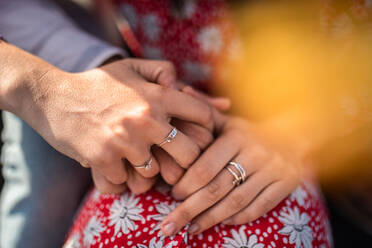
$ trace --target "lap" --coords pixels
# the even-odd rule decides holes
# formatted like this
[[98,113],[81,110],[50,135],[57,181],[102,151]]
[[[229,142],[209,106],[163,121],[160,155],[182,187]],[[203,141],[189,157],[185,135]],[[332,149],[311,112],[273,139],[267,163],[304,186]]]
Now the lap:
[[322,203],[321,196],[315,186],[310,183],[303,183],[288,197],[284,200],[274,209],[256,221],[242,225],[235,225],[231,226],[220,224],[213,227],[198,235],[187,235],[187,226],[177,234],[169,238],[164,237],[160,230],[160,223],[164,218],[177,204],[167,190],[167,186],[161,185],[146,193],[139,195],[135,195],[130,192],[126,192],[120,195],[100,195],[95,189],[90,192],[68,236],[65,247],[149,247],[153,248],[162,247],[222,247],[231,248],[246,247],[250,248],[271,247],[303,248],[318,247],[331,247],[331,236],[326,209]]

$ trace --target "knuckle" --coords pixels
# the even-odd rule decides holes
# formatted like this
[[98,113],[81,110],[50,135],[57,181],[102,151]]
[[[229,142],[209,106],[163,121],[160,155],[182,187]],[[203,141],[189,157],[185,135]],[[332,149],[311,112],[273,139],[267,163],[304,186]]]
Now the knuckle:
[[230,203],[232,208],[236,210],[238,210],[242,209],[245,205],[245,197],[243,195],[239,194],[233,194],[231,199],[231,203]]
[[209,124],[213,123],[213,116],[211,108],[207,105],[204,105],[205,110],[203,111],[204,113],[204,120],[205,124]]
[[252,159],[253,160],[263,161],[268,158],[269,154],[267,150],[264,146],[260,145],[255,145],[250,149],[249,153]]
[[187,153],[187,155],[184,160],[184,165],[188,166],[189,165],[193,163],[199,155],[200,154],[200,150],[198,146],[196,145],[194,145],[190,147]]
[[178,213],[178,216],[183,223],[187,223],[191,221],[193,217],[191,213],[191,212],[186,209],[180,209]]
[[219,200],[221,185],[219,183],[214,180],[213,179],[206,187],[207,197],[211,202],[215,202],[218,198]]
[[162,60],[162,65],[163,69],[169,71],[173,73],[174,71],[175,73],[175,67],[173,63],[169,61],[165,61],[167,60],[163,61]]
[[198,140],[200,145],[200,148],[203,149],[207,147],[209,145],[210,145],[213,140],[213,137],[211,133],[205,130],[206,131],[201,132],[198,136]]
[[80,163],[82,167],[87,168],[91,168],[91,163],[86,160],[82,160]]
[[178,182],[182,175],[182,174],[183,173],[178,170],[173,170],[175,171],[164,172],[162,175],[164,179],[167,183],[171,185],[175,185]]
[[156,117],[152,109],[149,105],[145,104],[138,112],[139,113],[138,118],[138,124],[143,128],[150,128],[153,126],[156,119]]
[[209,169],[203,164],[200,164],[194,167],[193,165],[192,168],[194,175],[197,175],[198,181],[199,182],[204,185],[205,184],[211,180],[212,180],[213,176]]
[[124,174],[115,173],[115,174],[108,176],[108,179],[114,184],[119,185],[125,183],[127,179],[126,175]]

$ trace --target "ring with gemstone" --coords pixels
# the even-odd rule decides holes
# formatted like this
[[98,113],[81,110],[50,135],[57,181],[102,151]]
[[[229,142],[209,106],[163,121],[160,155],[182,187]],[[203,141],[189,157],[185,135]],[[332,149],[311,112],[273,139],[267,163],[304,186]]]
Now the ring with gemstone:
[[138,166],[134,165],[133,166],[133,167],[138,168],[145,168],[145,170],[149,170],[151,168],[152,158],[151,158],[148,160],[143,164]]
[[176,136],[178,132],[177,128],[173,128],[168,135],[162,142],[158,144],[158,146],[162,146],[167,143],[170,143]]

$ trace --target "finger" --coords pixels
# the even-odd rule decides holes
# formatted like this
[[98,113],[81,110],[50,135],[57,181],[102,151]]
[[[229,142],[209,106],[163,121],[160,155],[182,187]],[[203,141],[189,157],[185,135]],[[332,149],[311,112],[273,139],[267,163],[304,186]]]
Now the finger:
[[127,187],[125,183],[121,184],[114,184],[107,180],[102,174],[97,171],[97,169],[92,168],[91,171],[94,184],[98,191],[103,194],[118,194],[124,192],[127,188]]
[[212,115],[214,123],[214,127],[216,131],[220,130],[223,126],[226,121],[226,117],[221,113],[217,110],[223,111],[226,110],[231,107],[231,102],[229,99],[223,98],[213,98],[206,95],[196,90],[189,86],[184,87],[182,91],[202,101],[206,102],[214,107],[213,109],[212,107]]
[[143,176],[147,178],[153,177],[157,174],[159,173],[159,166],[157,161],[152,155],[149,148],[148,147],[136,146],[134,145],[126,149],[126,153],[122,156],[124,157],[128,160],[131,166],[131,167],[135,168],[135,170]]
[[160,170],[160,173],[165,182],[171,185],[173,185],[177,183],[184,173],[184,169],[177,164],[172,157],[159,147],[155,147],[153,153],[155,157],[158,161]]
[[120,159],[117,159],[107,163],[108,164],[103,164],[97,165],[92,168],[94,168],[108,180],[112,183],[115,184],[119,185],[127,181],[127,174],[125,166]]
[[232,175],[223,170],[212,182],[211,182],[203,188],[191,196],[182,203],[165,218],[161,225],[161,229],[164,234],[168,236],[172,235],[183,227],[193,219],[193,218],[213,205],[225,196],[233,187],[232,181],[233,181]]
[[176,136],[169,141],[171,142],[164,142],[167,138],[173,128],[169,123],[164,124],[164,125],[168,131],[166,133],[163,137],[157,144],[161,146],[161,148],[165,150],[179,165],[184,168],[188,168],[195,160],[200,154],[200,149],[197,144],[179,130],[177,130]]
[[267,171],[261,171],[254,174],[250,177],[242,184],[238,186],[233,190],[220,202],[200,215],[194,222],[190,227],[189,232],[193,234],[199,233],[209,228],[210,227],[219,223],[238,212],[244,208],[266,187],[274,180],[272,175]]
[[173,119],[171,123],[174,126],[188,137],[198,145],[200,149],[204,150],[206,147],[210,145],[213,140],[213,136],[211,132],[205,128],[193,123],[177,119]]
[[152,188],[152,187],[155,183],[157,179],[157,177],[147,178],[144,177],[134,169],[131,167],[129,167],[128,172],[129,176],[128,177],[127,183],[128,187],[132,192],[136,194],[140,194],[146,192]]
[[239,151],[241,143],[233,137],[228,134],[225,134],[218,138],[214,142],[198,159],[187,171],[178,183],[173,187],[172,191],[172,195],[177,199],[184,199],[201,188],[209,183],[226,165]]
[[174,66],[171,62],[167,61],[154,60],[134,59],[128,59],[135,70],[142,76],[147,80],[151,82],[157,83],[163,86],[172,88],[177,89],[177,78],[176,71]]
[[296,188],[296,184],[290,183],[287,181],[281,181],[273,183],[269,186],[248,206],[236,214],[229,218],[223,222],[224,224],[237,225],[241,224],[248,223],[257,219],[265,214],[274,208],[286,197]]
[[205,101],[216,108],[221,111],[225,111],[229,109],[231,107],[231,103],[230,99],[223,97],[212,97],[208,95],[196,90],[192,87],[191,86],[187,86],[183,88],[182,87],[182,91],[195,97],[199,99],[201,99]]
[[169,117],[176,117],[176,118],[196,123],[212,131],[214,126],[213,119],[212,111],[209,105],[185,93],[180,92],[175,90],[165,90],[162,98],[163,102],[163,106],[165,110]]

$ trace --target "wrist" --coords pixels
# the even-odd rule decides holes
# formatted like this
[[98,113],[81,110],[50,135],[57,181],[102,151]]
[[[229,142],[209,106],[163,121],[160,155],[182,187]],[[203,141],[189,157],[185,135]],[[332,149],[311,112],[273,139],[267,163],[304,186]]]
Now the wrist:
[[0,73],[2,81],[0,91],[1,97],[0,104],[2,109],[12,112],[22,117],[22,114],[27,111],[34,102],[35,98],[40,97],[42,90],[48,83],[46,78],[49,73],[53,71],[57,71],[57,69],[51,65],[32,55],[7,43],[0,43],[0,55],[2,58],[0,61],[2,69],[0,69]]

